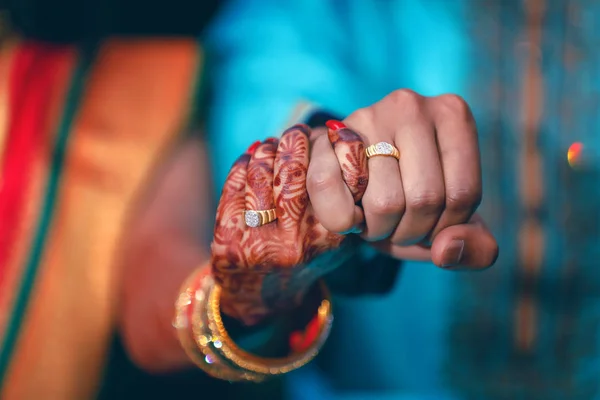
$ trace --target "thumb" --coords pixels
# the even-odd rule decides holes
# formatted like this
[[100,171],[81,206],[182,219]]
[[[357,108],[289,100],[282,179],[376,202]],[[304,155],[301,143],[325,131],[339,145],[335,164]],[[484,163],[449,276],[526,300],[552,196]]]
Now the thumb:
[[434,264],[443,268],[473,270],[486,268],[492,266],[495,262],[498,256],[498,245],[494,237],[484,224],[482,218],[476,213],[468,224],[456,225],[448,227],[439,232],[434,239],[431,248],[431,257]]

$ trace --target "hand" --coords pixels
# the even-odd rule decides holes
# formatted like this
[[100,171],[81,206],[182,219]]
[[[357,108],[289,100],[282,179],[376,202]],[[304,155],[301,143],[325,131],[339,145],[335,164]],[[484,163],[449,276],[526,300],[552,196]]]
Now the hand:
[[339,135],[357,131],[364,140],[366,146],[383,141],[396,146],[401,153],[399,161],[392,157],[376,156],[368,159],[368,184],[362,199],[363,215],[355,210],[348,191],[340,185],[339,170],[335,165],[335,159],[327,147],[325,134],[316,139],[309,171],[308,190],[316,217],[324,227],[333,232],[341,232],[363,227],[362,237],[376,247],[402,259],[431,260],[437,265],[448,268],[486,268],[494,263],[498,253],[497,243],[479,216],[473,215],[481,200],[482,192],[481,171],[476,126],[468,105],[459,97],[452,95],[425,97],[408,90],[398,90],[371,106],[357,111],[343,121],[349,129],[330,130],[330,134]]
[[[331,250],[339,249],[345,236],[327,231],[316,219],[305,188],[310,155],[310,131],[308,127],[300,125],[287,130],[280,139],[269,139],[253,146],[235,162],[225,183],[217,212],[216,223],[212,248],[212,264],[214,277],[223,289],[221,302],[223,312],[249,325],[256,324],[274,312],[297,304],[304,293],[318,278],[340,264],[350,253],[345,251],[335,252]],[[330,147],[331,151],[339,154],[342,159],[351,160],[344,164],[346,181],[341,181],[350,197],[350,202],[361,197],[366,185],[364,146],[358,135],[350,132]],[[253,228],[245,225],[244,210],[266,210],[276,208],[277,220],[262,226]],[[357,206],[355,211],[361,212]]]

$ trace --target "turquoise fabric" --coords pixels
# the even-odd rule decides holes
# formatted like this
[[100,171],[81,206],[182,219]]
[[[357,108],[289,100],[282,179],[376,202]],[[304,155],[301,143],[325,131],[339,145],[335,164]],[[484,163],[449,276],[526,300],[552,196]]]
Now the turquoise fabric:
[[[481,210],[499,241],[502,254],[495,268],[480,274],[449,273],[425,264],[405,262],[399,284],[390,296],[337,301],[335,329],[322,361],[295,373],[287,381],[291,399],[581,399],[600,398],[600,353],[598,327],[600,320],[600,207],[600,142],[598,102],[600,75],[598,44],[600,20],[600,3],[588,1],[545,0],[541,42],[535,44],[527,33],[526,2],[468,0],[347,0],[233,0],[215,23],[208,39],[214,64],[211,78],[216,90],[209,128],[213,150],[221,156],[215,160],[215,177],[221,185],[233,160],[254,140],[281,133],[298,102],[309,101],[342,116],[378,100],[396,88],[409,88],[426,95],[458,93],[472,105],[478,124],[483,158],[485,199]],[[543,94],[535,146],[540,158],[543,201],[533,212],[523,205],[520,183],[524,173],[525,102],[523,95],[530,52],[539,53],[540,82]],[[529,280],[518,254],[525,218],[535,219],[542,229],[541,275]],[[517,343],[519,324],[514,318],[524,299],[532,305],[533,344],[525,349]],[[575,169],[567,163],[567,150],[574,141],[584,144],[586,165]]]

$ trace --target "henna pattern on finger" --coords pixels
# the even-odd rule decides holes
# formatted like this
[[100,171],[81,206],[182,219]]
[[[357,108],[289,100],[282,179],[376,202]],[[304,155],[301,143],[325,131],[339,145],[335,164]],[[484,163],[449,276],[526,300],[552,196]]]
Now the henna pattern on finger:
[[368,173],[367,160],[365,152],[365,146],[363,141],[359,134],[347,128],[342,124],[343,127],[329,122],[340,122],[338,121],[328,121],[328,137],[336,155],[342,171],[342,176],[346,184],[353,196],[354,201],[357,202],[361,200],[368,183]]
[[310,129],[304,125],[297,125],[285,131],[281,138],[275,163],[277,172],[274,181],[274,189],[276,193],[276,206],[278,217],[278,224],[282,230],[288,231],[292,234],[298,235],[299,222],[303,220],[308,203],[308,195],[306,189],[306,177],[309,159],[309,141]]
[[274,208],[273,185],[274,165],[274,159],[277,149],[278,140],[269,140],[258,146],[248,165],[246,184],[245,210],[265,210]]

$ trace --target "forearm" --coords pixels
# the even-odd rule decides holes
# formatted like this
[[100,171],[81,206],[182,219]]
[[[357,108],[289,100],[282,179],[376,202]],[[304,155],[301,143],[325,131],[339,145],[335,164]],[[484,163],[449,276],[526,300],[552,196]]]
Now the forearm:
[[121,334],[131,359],[143,368],[154,371],[165,371],[186,367],[189,363],[179,345],[172,324],[174,304],[181,286],[186,277],[201,265],[206,265],[209,258],[208,237],[212,225],[210,197],[210,176],[206,165],[203,144],[193,139],[179,148],[157,172],[133,212],[132,218],[124,236],[121,283],[122,303],[119,311]]
[[137,248],[131,249],[131,253],[136,255],[130,259],[135,263],[126,271],[121,314],[121,334],[131,359],[139,366],[151,372],[163,372],[180,369],[192,365],[179,344],[172,325],[174,305],[182,283],[198,266],[205,264],[206,255],[195,243],[191,244],[187,238],[167,238],[156,238],[146,238],[143,243],[139,243]]

